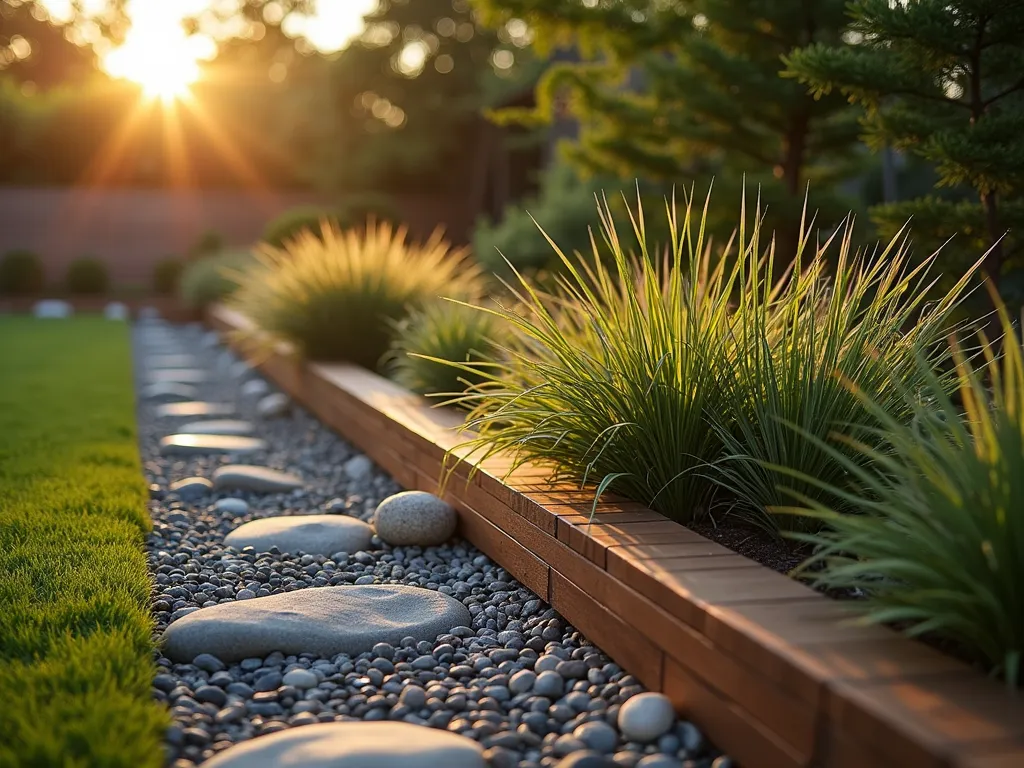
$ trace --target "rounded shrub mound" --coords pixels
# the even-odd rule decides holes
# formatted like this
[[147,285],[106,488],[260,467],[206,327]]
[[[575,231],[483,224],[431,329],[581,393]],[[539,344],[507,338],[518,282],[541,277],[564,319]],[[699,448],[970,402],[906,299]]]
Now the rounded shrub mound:
[[[563,478],[592,483],[687,523],[719,509],[776,533],[781,520],[769,510],[791,499],[790,493],[831,504],[857,490],[849,464],[869,462],[854,446],[885,446],[877,414],[866,408],[854,392],[869,393],[900,424],[914,420],[901,393],[907,390],[922,398],[941,396],[956,384],[951,374],[922,377],[916,363],[923,358],[934,371],[949,371],[951,354],[943,341],[958,329],[957,317],[974,273],[970,271],[942,296],[930,291],[935,259],[912,260],[906,241],[895,241],[871,254],[854,253],[852,222],[819,244],[812,244],[813,226],[806,227],[796,254],[773,256],[769,234],[741,227],[728,249],[715,253],[705,239],[705,215],[694,215],[691,197],[681,213],[670,202],[667,214],[672,246],[667,258],[653,246],[632,256],[623,249],[612,208],[601,206],[602,239],[614,253],[610,265],[596,249],[589,257],[561,256],[561,275],[552,290],[539,289],[524,279],[515,287],[520,305],[496,310],[511,326],[512,353],[496,360],[487,375],[494,384],[466,396],[474,405],[466,426],[479,436],[468,443],[486,455],[498,452],[555,464]],[[649,233],[640,209],[630,220],[633,238],[643,244]]]
[[256,261],[251,251],[242,250],[238,251],[227,251],[192,262],[185,267],[180,279],[179,292],[185,304],[194,309],[200,309],[223,300],[230,296],[237,289],[243,273],[255,266]]
[[446,301],[436,301],[411,311],[406,319],[397,325],[389,362],[390,374],[397,382],[419,394],[457,396],[485,381],[486,365],[494,359],[502,342],[503,321],[496,315],[457,303]]
[[185,265],[181,260],[174,257],[168,257],[160,261],[155,265],[153,275],[153,290],[158,295],[172,295],[177,291]]
[[96,295],[105,293],[109,287],[109,274],[106,266],[96,258],[90,257],[83,257],[72,262],[69,267],[66,278],[66,287],[71,294]]
[[463,250],[453,250],[438,232],[424,243],[409,243],[406,230],[381,222],[366,230],[343,230],[329,225],[322,233],[322,239],[306,231],[279,249],[264,245],[259,252],[260,270],[246,274],[232,304],[255,322],[258,339],[282,339],[291,342],[308,358],[323,360],[344,360],[375,369],[389,348],[395,322],[403,318],[408,310],[444,295],[462,299],[477,298],[483,293],[482,275]]
[[310,206],[303,206],[289,210],[270,221],[265,230],[262,239],[264,243],[277,248],[281,247],[303,232],[320,233],[323,222],[340,225],[337,214],[327,209]]
[[41,259],[36,253],[26,250],[16,250],[6,253],[0,260],[0,295],[7,295],[14,296],[34,294],[42,290],[45,284],[45,273]]
[[309,232],[319,237],[324,223],[342,230],[353,228],[362,229],[370,222],[386,222],[397,223],[400,219],[388,195],[372,193],[365,193],[351,198],[335,209],[312,206],[302,206],[291,209],[275,218],[267,225],[262,240],[269,245],[279,248],[302,232]]

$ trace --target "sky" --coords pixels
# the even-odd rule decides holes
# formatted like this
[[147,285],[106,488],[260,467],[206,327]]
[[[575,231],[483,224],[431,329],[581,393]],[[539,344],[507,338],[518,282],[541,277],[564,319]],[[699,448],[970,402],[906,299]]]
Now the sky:
[[[212,8],[230,8],[241,0],[127,0],[127,10],[131,25],[124,42],[119,48],[103,50],[105,41],[99,41],[99,28],[88,24],[80,25],[79,30],[84,42],[99,43],[102,64],[111,75],[137,80],[156,94],[170,95],[200,76],[200,62],[214,57],[217,49],[213,37],[205,34],[186,36],[181,24],[182,19],[201,16]],[[272,1],[263,11],[268,21],[281,22],[286,33],[294,37],[304,37],[318,50],[325,53],[337,51],[362,30],[362,17],[376,6],[376,0],[316,0],[316,13],[309,17],[291,16],[285,19],[282,8]],[[55,19],[69,18],[71,0],[42,0]],[[85,10],[100,11],[107,0],[84,0]],[[238,31],[226,28],[224,34]]]

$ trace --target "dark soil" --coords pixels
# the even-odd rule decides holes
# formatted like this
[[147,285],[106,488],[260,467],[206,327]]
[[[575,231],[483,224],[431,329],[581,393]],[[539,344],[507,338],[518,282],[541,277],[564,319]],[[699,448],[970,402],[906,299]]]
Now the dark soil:
[[706,522],[690,524],[690,528],[701,535],[739,554],[754,560],[762,565],[786,575],[810,555],[805,546],[769,535],[766,531],[752,526],[739,525],[734,521],[729,521],[719,525]]

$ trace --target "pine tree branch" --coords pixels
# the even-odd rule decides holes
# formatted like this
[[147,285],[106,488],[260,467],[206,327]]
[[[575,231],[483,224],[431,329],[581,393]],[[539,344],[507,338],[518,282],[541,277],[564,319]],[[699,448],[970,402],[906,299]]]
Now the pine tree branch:
[[986,108],[994,103],[1011,94],[1020,90],[1024,89],[1024,78],[1018,81],[1018,82],[993,96],[986,100],[982,104],[983,108]]

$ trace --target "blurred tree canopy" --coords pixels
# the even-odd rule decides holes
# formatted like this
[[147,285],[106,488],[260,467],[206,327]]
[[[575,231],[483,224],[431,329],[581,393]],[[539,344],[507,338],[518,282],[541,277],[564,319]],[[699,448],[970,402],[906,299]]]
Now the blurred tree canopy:
[[762,202],[768,205],[768,222],[790,245],[794,242],[807,182],[811,183],[811,209],[820,208],[826,224],[849,210],[850,202],[839,194],[838,184],[852,174],[857,142],[857,115],[840,95],[815,100],[797,83],[780,77],[784,56],[796,47],[818,42],[838,43],[846,23],[845,0],[694,0],[686,3],[639,0],[594,3],[583,0],[473,0],[488,22],[502,26],[520,20],[542,51],[571,47],[580,54],[578,61],[563,61],[550,68],[537,87],[537,110],[508,110],[498,117],[508,121],[550,121],[566,112],[580,119],[580,140],[566,146],[568,159],[586,171],[685,183],[715,179],[717,209],[734,222],[742,183],[750,190],[760,187]]
[[0,0],[0,77],[13,81],[27,93],[49,89],[59,85],[72,85],[89,79],[96,70],[97,56],[93,48],[73,41],[71,31],[62,25],[51,23],[42,7],[34,3],[15,0]]
[[[930,250],[956,235],[952,249],[971,262],[991,247],[986,268],[996,282],[1024,244],[1017,232],[1024,226],[1024,3],[1017,0],[924,0],[893,5],[885,0],[855,0],[851,5],[850,44],[839,47],[818,42],[793,53],[788,59],[789,73],[824,99],[838,91],[865,107],[863,123],[869,145],[876,149],[886,145],[916,155],[934,166],[939,186],[973,192],[972,199],[943,199],[933,194],[874,207],[871,213],[882,233],[891,234],[913,215],[917,235]],[[1008,228],[1011,236],[1000,241]]]
[[[65,27],[46,21],[38,3],[0,0],[5,17],[3,35],[42,41],[32,54],[0,74],[0,135],[13,150],[0,159],[0,183],[67,184],[90,178],[89,168],[130,122],[134,133],[121,152],[136,163],[107,179],[107,183],[163,185],[188,175],[195,185],[232,186],[260,182],[275,186],[315,186],[334,193],[377,189],[391,191],[441,190],[461,184],[473,159],[472,147],[480,122],[480,109],[529,62],[524,40],[480,26],[467,0],[382,0],[367,18],[364,32],[338,54],[320,55],[306,40],[285,35],[287,14],[312,10],[310,0],[245,0],[240,3],[211,3],[210,9],[185,22],[186,30],[218,36],[218,56],[204,67],[204,76],[191,87],[194,98],[173,105],[173,121],[155,107],[141,109],[136,85],[112,79],[98,69],[96,51],[82,39],[117,31],[122,4],[112,1],[104,12],[104,28],[83,10]],[[22,87],[30,64],[48,71],[49,91]],[[171,167],[183,157],[190,159],[189,173]],[[174,142],[185,148],[167,156]],[[7,25],[7,16],[18,21],[18,26]],[[243,173],[240,158],[252,168]]]

